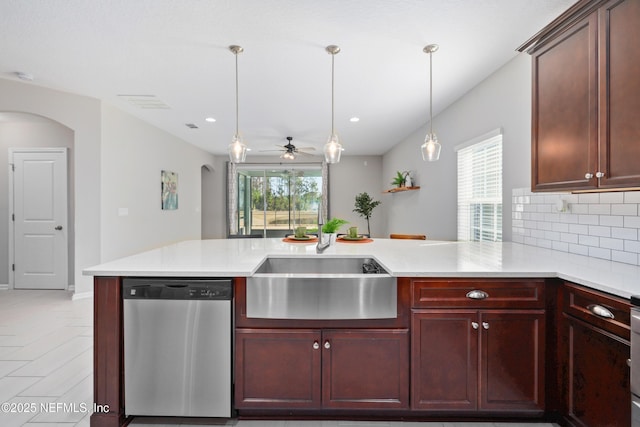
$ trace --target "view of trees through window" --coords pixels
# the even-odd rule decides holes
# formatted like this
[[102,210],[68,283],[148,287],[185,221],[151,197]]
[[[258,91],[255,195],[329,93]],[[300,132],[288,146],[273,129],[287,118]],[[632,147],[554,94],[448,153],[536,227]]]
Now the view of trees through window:
[[321,196],[322,180],[320,169],[284,169],[270,170],[238,170],[238,234],[264,235],[268,237],[281,236],[291,233],[299,226],[307,226],[312,232],[316,227],[319,200]]

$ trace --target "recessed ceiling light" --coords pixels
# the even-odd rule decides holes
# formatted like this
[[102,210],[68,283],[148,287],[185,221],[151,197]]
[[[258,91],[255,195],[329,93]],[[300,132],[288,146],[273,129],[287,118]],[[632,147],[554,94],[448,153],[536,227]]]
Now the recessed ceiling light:
[[360,118],[358,117],[352,117],[351,119],[350,117],[350,122],[359,122],[360,120]]
[[208,117],[204,120],[211,123],[216,122],[216,119],[212,117]]

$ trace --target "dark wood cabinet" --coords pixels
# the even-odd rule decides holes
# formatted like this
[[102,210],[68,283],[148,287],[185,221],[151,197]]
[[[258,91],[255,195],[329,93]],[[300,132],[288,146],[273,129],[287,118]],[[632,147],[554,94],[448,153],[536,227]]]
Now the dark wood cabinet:
[[412,279],[412,409],[418,411],[507,413],[536,416],[543,414],[545,407],[545,328],[546,322],[544,281],[521,279]]
[[412,370],[413,374],[412,397],[412,408],[418,410],[455,411],[466,410],[543,414],[544,406],[544,361],[545,311],[540,310],[415,310],[413,315],[412,334]]
[[352,330],[236,329],[236,365],[235,406],[239,409],[401,409],[409,407],[409,330]]
[[[629,303],[622,299],[567,283],[561,291],[562,307],[559,336],[560,364],[559,378],[560,388],[564,404],[565,421],[570,426],[625,427],[631,425],[630,390],[630,372],[627,362],[630,356],[629,329]],[[599,307],[608,311],[593,308]]]
[[532,191],[581,190],[640,187],[640,163],[636,161],[640,154],[640,122],[636,119],[640,114],[640,82],[637,77],[640,72],[640,28],[640,3],[636,0],[613,0],[607,1],[580,1],[564,15],[519,48],[532,54]]

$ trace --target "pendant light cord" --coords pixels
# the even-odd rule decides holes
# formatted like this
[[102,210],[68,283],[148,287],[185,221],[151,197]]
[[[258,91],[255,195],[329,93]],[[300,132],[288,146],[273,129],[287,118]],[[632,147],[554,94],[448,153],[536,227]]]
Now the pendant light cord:
[[432,138],[433,132],[433,117],[432,96],[433,92],[432,91],[432,56],[433,52],[429,52],[429,80],[430,102],[430,107],[429,105],[430,113],[430,139]]
[[331,101],[332,121],[332,137],[335,133],[334,128],[334,67],[335,53],[332,53],[332,81],[331,86],[332,96]]
[[239,84],[238,73],[238,53],[235,53],[235,78],[236,88],[235,92],[236,100],[236,135],[238,135],[239,131],[239,101],[238,88]]

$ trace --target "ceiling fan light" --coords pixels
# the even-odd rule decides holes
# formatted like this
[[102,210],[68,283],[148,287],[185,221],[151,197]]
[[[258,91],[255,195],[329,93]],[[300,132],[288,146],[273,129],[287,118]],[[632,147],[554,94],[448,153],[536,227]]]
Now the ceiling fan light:
[[294,160],[295,158],[294,152],[288,151],[284,153],[283,154],[281,157],[288,160]]
[[235,134],[231,143],[228,147],[229,158],[232,163],[240,163],[244,162],[246,158],[246,154],[248,150],[246,145],[243,141],[240,135]]
[[338,136],[334,132],[329,138],[323,149],[324,154],[326,162],[330,164],[339,163],[342,151],[344,150],[339,140]]
[[426,136],[425,141],[421,147],[422,157],[424,161],[436,161],[439,159],[441,148],[441,144],[437,140],[436,134],[430,133]]

